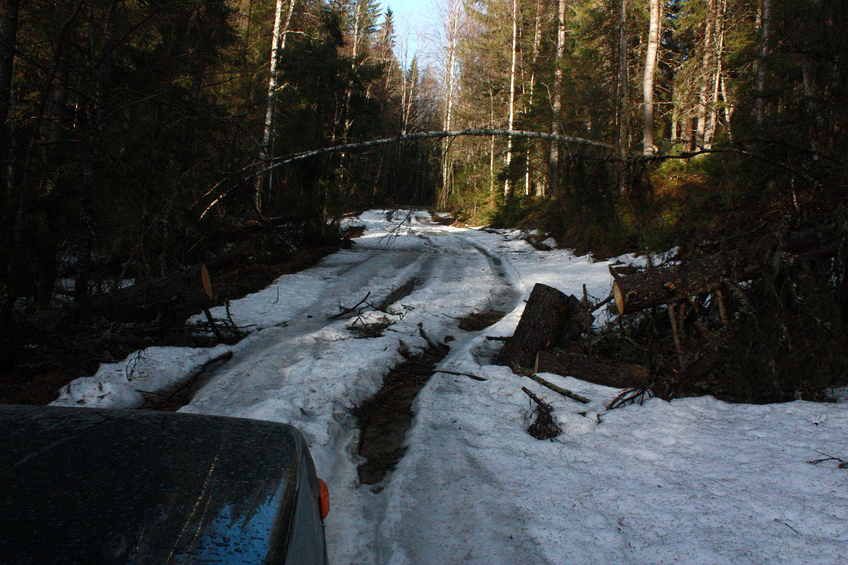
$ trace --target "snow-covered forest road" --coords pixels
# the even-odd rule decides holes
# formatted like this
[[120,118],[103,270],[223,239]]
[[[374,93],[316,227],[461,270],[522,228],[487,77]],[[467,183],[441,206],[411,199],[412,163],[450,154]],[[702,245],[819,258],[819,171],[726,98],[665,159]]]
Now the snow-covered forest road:
[[[538,252],[518,232],[452,228],[433,224],[425,212],[392,216],[377,210],[350,221],[366,228],[354,247],[326,258],[317,266],[298,274],[283,276],[267,289],[229,305],[232,318],[239,326],[254,326],[253,333],[237,345],[208,351],[153,347],[125,362],[102,367],[95,377],[74,382],[56,403],[131,407],[134,391],[160,387],[165,374],[173,382],[224,349],[233,351],[233,359],[220,366],[184,411],[273,420],[294,424],[306,434],[319,473],[329,484],[333,507],[326,523],[330,561],[337,564],[547,563],[720,564],[763,563],[834,564],[848,561],[848,470],[839,468],[837,459],[811,464],[826,455],[848,460],[848,405],[801,402],[766,406],[732,405],[707,397],[664,402],[658,399],[608,412],[605,406],[620,391],[569,378],[545,374],[546,378],[593,401],[581,405],[491,362],[501,343],[486,336],[511,336],[533,284],[540,282],[582,297],[583,284],[594,298],[604,298],[612,285],[607,263],[595,263],[562,250]],[[350,409],[377,392],[387,371],[404,359],[399,350],[421,351],[427,346],[419,330],[452,348],[437,369],[480,376],[484,381],[437,371],[416,399],[404,457],[382,484],[359,485],[358,431]],[[553,405],[563,434],[554,441],[537,441],[526,432],[534,408],[520,389],[524,385]],[[500,322],[478,333],[459,330],[458,320],[472,312],[506,311]],[[339,318],[332,317],[357,304],[357,310]]]

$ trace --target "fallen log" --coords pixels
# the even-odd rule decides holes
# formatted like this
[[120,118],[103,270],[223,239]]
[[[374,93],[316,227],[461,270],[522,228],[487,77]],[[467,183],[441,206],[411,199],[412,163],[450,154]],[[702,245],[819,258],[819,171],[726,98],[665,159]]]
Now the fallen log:
[[538,396],[525,387],[520,388],[530,399],[536,403],[541,410],[550,415],[554,410],[552,406],[539,398]]
[[555,345],[565,346],[575,335],[579,335],[582,326],[581,321],[582,307],[579,299],[572,295],[566,295],[558,290],[543,284],[536,284],[530,294],[525,309],[513,335],[505,344],[499,355],[499,362],[512,367],[532,367],[538,352]]
[[[558,386],[542,378],[535,374],[531,374],[527,377],[538,383],[566,397],[582,403],[587,404],[591,402],[590,399],[577,394],[569,390]],[[538,354],[537,359],[538,361]]]
[[186,312],[199,312],[209,307],[212,301],[212,293],[210,277],[206,265],[200,264],[185,270],[177,272],[162,278],[137,284],[108,293],[88,298],[73,309],[74,317],[101,316],[108,319],[133,320],[148,320],[159,317],[170,317]]
[[750,280],[758,275],[767,261],[774,257],[775,251],[787,254],[786,259],[793,259],[795,254],[800,260],[812,260],[833,255],[838,249],[835,232],[830,230],[811,230],[803,232],[768,236],[749,246],[718,253],[668,268],[643,270],[623,276],[611,268],[610,272],[614,276],[613,293],[619,314],[627,314],[651,307],[679,302],[696,295],[720,290],[724,283]]
[[585,381],[616,388],[630,388],[647,386],[650,376],[648,368],[641,366],[614,362],[554,349],[539,352],[536,361],[535,372],[546,372],[565,376],[569,376]]

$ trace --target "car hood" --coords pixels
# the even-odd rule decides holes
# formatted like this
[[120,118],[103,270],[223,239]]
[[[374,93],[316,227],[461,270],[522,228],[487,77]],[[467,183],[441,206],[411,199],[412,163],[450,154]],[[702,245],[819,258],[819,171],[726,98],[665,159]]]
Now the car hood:
[[301,433],[291,426],[270,422],[175,413],[42,407],[0,406],[0,552],[4,563],[271,563],[284,561],[299,489],[316,487],[301,477],[304,467],[314,469]]

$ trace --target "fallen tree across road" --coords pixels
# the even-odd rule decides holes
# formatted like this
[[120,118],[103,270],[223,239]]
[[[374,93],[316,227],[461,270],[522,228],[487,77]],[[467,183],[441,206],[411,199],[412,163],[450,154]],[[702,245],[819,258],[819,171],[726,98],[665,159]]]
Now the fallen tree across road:
[[673,267],[643,270],[627,275],[619,275],[611,267],[610,271],[614,277],[613,292],[618,314],[627,314],[655,306],[670,304],[686,300],[693,296],[718,290],[726,283],[749,280],[757,275],[768,261],[773,260],[778,253],[783,254],[782,260],[807,260],[818,259],[834,255],[838,250],[840,241],[833,229],[816,229],[784,235],[774,234],[761,239],[750,246],[738,248],[682,263]]

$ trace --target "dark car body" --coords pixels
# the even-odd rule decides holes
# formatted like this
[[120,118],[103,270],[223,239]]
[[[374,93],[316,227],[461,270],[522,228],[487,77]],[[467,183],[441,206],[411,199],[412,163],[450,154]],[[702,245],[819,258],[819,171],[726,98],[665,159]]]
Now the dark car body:
[[326,555],[321,504],[322,489],[303,435],[294,427],[273,422],[177,413],[54,407],[0,406],[0,564],[134,564],[201,563],[326,564]]

